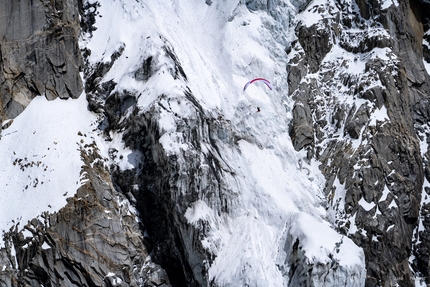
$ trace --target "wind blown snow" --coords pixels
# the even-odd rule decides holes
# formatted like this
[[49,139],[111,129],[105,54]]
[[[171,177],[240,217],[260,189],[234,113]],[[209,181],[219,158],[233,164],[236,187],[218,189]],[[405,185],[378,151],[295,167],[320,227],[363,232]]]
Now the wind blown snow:
[[[430,63],[428,62],[423,58],[423,63],[428,74],[430,75]],[[430,49],[430,44],[427,40],[423,39],[423,45],[428,46],[426,47]],[[430,33],[430,31],[427,31],[426,34],[429,35]]]

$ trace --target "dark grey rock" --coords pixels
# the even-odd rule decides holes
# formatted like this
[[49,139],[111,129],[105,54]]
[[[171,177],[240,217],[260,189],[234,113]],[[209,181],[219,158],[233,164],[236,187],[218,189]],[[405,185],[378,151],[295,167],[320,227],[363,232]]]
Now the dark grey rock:
[[300,12],[304,10],[308,5],[311,1],[309,0],[293,0],[289,1],[294,5],[295,8],[296,6],[297,11]]
[[310,109],[308,105],[303,103],[299,103],[294,106],[293,111],[293,121],[291,127],[290,136],[292,140],[294,148],[297,150],[301,150],[304,146],[309,145],[313,143],[314,133],[312,126],[312,122]]
[[346,119],[345,124],[344,130],[350,137],[354,139],[358,139],[361,135],[362,128],[368,123],[369,119],[369,113],[367,105],[362,104],[358,109],[354,105],[350,110],[349,114]]
[[[421,43],[424,33],[422,23],[428,16],[426,7],[420,6],[419,2],[410,3],[403,2],[381,11],[379,1],[356,1],[359,11],[351,11],[346,2],[341,1],[337,4],[340,14],[329,14],[331,19],[323,19],[313,26],[319,29],[319,34],[313,27],[297,26],[296,35],[303,50],[299,49],[289,68],[290,95],[294,97],[297,105],[307,104],[310,110],[306,113],[293,113],[293,123],[302,121],[305,114],[315,132],[312,147],[315,151],[315,156],[321,163],[320,168],[327,180],[325,191],[328,201],[337,213],[336,220],[340,232],[347,234],[352,215],[358,231],[349,235],[365,252],[367,273],[366,286],[391,286],[398,284],[405,286],[414,286],[409,265],[410,255],[415,254],[414,271],[425,275],[428,281],[429,252],[428,229],[415,233],[419,219],[427,220],[427,206],[420,207],[424,178],[428,174],[427,159],[422,158],[416,130],[418,127],[423,141],[427,134],[425,126],[429,122],[428,97],[430,93],[429,78],[422,64],[423,49]],[[350,53],[357,53],[357,57],[376,48],[390,47],[392,59],[400,59],[391,64],[374,58],[367,61],[364,74],[357,76],[344,75],[338,71],[345,64],[340,62],[320,64],[329,49],[333,40]],[[330,88],[340,85],[345,89],[341,96],[359,100],[360,104],[339,104],[336,93]],[[334,185],[336,178],[345,187],[345,205],[341,206],[332,200],[338,191]],[[386,109],[387,115],[370,124],[373,112]],[[306,74],[319,72],[319,77],[309,88],[299,83],[311,83]],[[383,36],[369,34],[369,29],[382,26],[386,31]],[[360,200],[375,206],[366,211],[360,204]],[[414,245],[414,234],[419,234],[419,244]],[[376,81],[381,81],[382,87],[372,85]],[[347,137],[357,144],[353,149]],[[310,4],[309,9],[324,9]],[[325,11],[331,10],[327,5]],[[343,130],[343,136],[338,135]]]
[[[80,150],[85,163],[82,171],[85,182],[78,190],[74,197],[68,198],[68,204],[57,213],[51,214],[47,212],[40,218],[31,221],[21,229],[17,225],[5,234],[6,249],[0,250],[0,263],[8,267],[0,272],[0,281],[4,287],[21,286],[132,286],[171,286],[166,272],[151,260],[143,243],[143,235],[136,217],[130,210],[130,206],[125,198],[113,188],[109,173],[97,152],[94,147]],[[32,237],[24,237],[23,229],[32,233]],[[12,245],[16,253],[14,257],[11,252]]]
[[315,24],[310,27],[305,26],[299,24],[296,28],[296,33],[301,46],[304,51],[304,59],[307,64],[307,66],[309,73],[314,73],[318,70],[319,66],[326,55],[330,51],[332,47],[332,42],[330,30],[324,29],[320,29],[318,24]]
[[[208,286],[208,275],[206,271],[206,264],[210,264],[214,258],[202,245],[199,239],[205,236],[209,231],[208,224],[203,221],[196,226],[189,224],[184,216],[189,204],[200,198],[204,198],[206,203],[217,212],[228,213],[232,194],[224,180],[226,173],[232,173],[219,152],[218,145],[225,143],[234,143],[234,133],[228,130],[228,123],[220,118],[214,118],[205,112],[190,91],[185,91],[184,96],[178,97],[161,95],[155,104],[148,110],[140,114],[136,112],[118,128],[125,128],[124,140],[127,145],[142,152],[144,165],[142,169],[131,172],[121,172],[117,170],[113,175],[115,182],[126,193],[131,193],[136,199],[136,205],[142,215],[143,221],[150,235],[153,247],[150,253],[152,258],[167,270],[171,283],[180,286]],[[171,154],[164,149],[160,142],[159,115],[166,111],[176,118],[177,131],[184,135],[184,140],[190,144],[187,149],[179,153]],[[168,103],[175,103],[187,104],[195,112],[189,117],[173,114]],[[202,160],[209,166],[208,170],[201,169]],[[209,149],[204,153],[201,147],[202,143]],[[182,176],[186,170],[188,176]],[[130,183],[136,188],[132,189]]]
[[150,57],[149,57],[143,61],[142,66],[136,70],[134,74],[137,81],[146,81],[152,76],[153,68],[151,68],[152,59],[153,59],[151,55]]
[[83,89],[81,78],[79,74],[83,65],[81,54],[78,44],[79,22],[79,13],[75,2],[67,0],[56,1],[54,6],[50,1],[39,0],[24,3],[13,1],[0,1],[0,5],[3,11],[10,11],[10,13],[3,13],[0,19],[0,66],[1,114],[3,118],[13,118],[20,114],[35,96],[44,95],[47,99],[64,98],[75,98],[79,97]]

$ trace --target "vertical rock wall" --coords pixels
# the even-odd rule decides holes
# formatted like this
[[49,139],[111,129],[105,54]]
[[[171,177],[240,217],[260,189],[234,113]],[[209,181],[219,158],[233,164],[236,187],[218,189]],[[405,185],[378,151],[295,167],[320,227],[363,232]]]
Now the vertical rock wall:
[[[428,164],[430,151],[420,149],[420,144],[428,139],[430,80],[421,60],[430,54],[421,44],[428,28],[429,8],[427,1],[393,1],[390,7],[382,7],[381,1],[333,1],[334,5],[291,0],[299,11],[325,14],[318,23],[309,26],[300,21],[295,28],[296,41],[291,44],[291,57],[288,69],[289,93],[296,100],[290,134],[295,148],[308,150],[308,158],[318,159],[327,181],[325,193],[336,215],[338,229],[365,250],[367,270],[366,286],[413,286],[412,277],[421,273],[429,283],[430,245],[429,203],[424,200],[428,195],[422,193],[430,175]],[[86,164],[83,169],[84,183],[65,208],[56,214],[46,214],[40,219],[35,219],[24,227],[29,236],[17,228],[10,230],[6,237],[7,248],[0,251],[0,264],[8,267],[0,271],[0,284],[7,286],[72,286],[170,286],[209,286],[206,267],[215,256],[202,247],[201,239],[208,233],[208,224],[203,220],[191,226],[184,216],[190,203],[202,198],[217,213],[228,213],[235,194],[230,189],[233,172],[223,160],[220,147],[230,145],[242,137],[222,116],[204,111],[188,88],[180,95],[160,95],[148,109],[143,111],[136,105],[137,95],[127,91],[111,93],[116,85],[113,81],[101,81],[125,48],[121,46],[109,61],[85,69],[87,95],[91,109],[104,117],[103,128],[108,140],[110,131],[122,131],[127,146],[142,153],[141,166],[134,170],[107,169],[95,150],[82,150],[82,156]],[[79,73],[83,66],[77,40],[79,29],[78,7],[86,9],[81,1],[0,1],[0,53],[0,112],[2,119],[16,117],[36,95],[45,95],[48,99],[78,97],[83,89]],[[163,135],[160,117],[171,117],[181,137],[175,138],[175,144],[188,143],[187,149],[172,153],[160,141]],[[365,63],[363,74],[346,73],[344,69],[355,62],[347,58],[326,60],[336,46]],[[172,77],[186,83],[187,77],[172,49],[167,43],[162,53],[172,64]],[[137,81],[147,81],[154,72],[151,57],[144,60],[134,76]],[[123,202],[123,194],[137,205],[146,226],[139,225],[134,215],[129,214],[131,207]],[[248,9],[271,9],[273,1],[247,1]],[[90,14],[82,14],[82,27],[90,34],[94,17]],[[308,269],[302,268],[293,282],[310,282],[305,277]],[[379,58],[370,56],[379,49],[385,49],[387,57]],[[187,115],[177,115],[172,106],[186,107]],[[148,254],[164,267],[165,271],[152,261]],[[151,236],[143,238],[142,228]],[[376,113],[385,112],[384,117],[375,117]]]
[[53,214],[45,213],[39,218],[34,219],[23,227],[17,225],[4,235],[6,245],[5,249],[0,250],[0,265],[4,266],[0,273],[0,285],[5,287],[22,286],[170,286],[166,272],[151,261],[143,242],[137,215],[126,199],[114,189],[110,180],[110,175],[94,145],[81,150],[82,156],[85,163],[82,170],[82,185],[74,196],[69,198],[67,205],[58,212]]
[[[0,249],[0,285],[6,287],[31,286],[171,286],[167,273],[151,260],[145,245],[140,221],[136,211],[125,197],[113,186],[109,169],[105,163],[107,159],[102,158],[95,142],[89,145],[81,146],[81,156],[84,164],[81,173],[81,185],[73,197],[68,198],[66,206],[56,213],[45,213],[29,222],[24,226],[16,225],[1,235],[5,247]],[[0,55],[0,112],[3,119],[17,117],[36,95],[43,95],[50,100],[59,97],[63,99],[79,97],[83,89],[80,72],[83,67],[81,52],[78,45],[78,37],[80,26],[78,7],[84,8],[82,3],[74,1],[0,1]],[[86,32],[90,32],[93,18],[87,15],[82,15],[82,25]]]
[[[290,134],[296,149],[305,149],[321,162],[321,168],[327,179],[325,192],[337,214],[337,223],[339,230],[350,237],[365,250],[367,271],[366,286],[414,286],[413,277],[421,272],[428,279],[428,240],[421,241],[420,255],[414,251],[418,225],[420,221],[420,209],[425,173],[422,162],[428,162],[421,154],[420,141],[426,140],[418,137],[417,128],[428,122],[427,110],[430,93],[430,78],[423,66],[423,47],[424,23],[429,16],[428,6],[417,1],[404,1],[384,7],[380,1],[357,1],[336,1],[335,6],[324,4],[306,7],[306,11],[324,15],[319,22],[309,26],[302,22],[297,25],[295,31],[297,38],[288,70],[291,96],[296,100]],[[363,61],[365,65],[363,73],[355,74],[347,71],[358,61]],[[333,50],[333,46],[344,50],[342,58],[328,57]],[[411,272],[410,261],[411,255],[417,263]],[[382,50],[386,51],[384,56],[371,56]],[[380,117],[376,115],[385,111],[386,115]],[[308,73],[318,73],[308,77]]]
[[[166,271],[173,286],[209,286],[206,267],[215,256],[202,247],[201,240],[209,230],[205,222],[201,222],[198,227],[190,224],[185,217],[185,212],[191,203],[203,198],[215,210],[220,213],[228,213],[232,195],[225,181],[229,173],[228,166],[223,161],[218,149],[218,130],[222,129],[228,138],[234,138],[229,132],[228,122],[205,111],[189,90],[185,90],[182,95],[161,95],[146,109],[142,111],[137,105],[138,95],[127,91],[111,93],[114,82],[104,82],[100,81],[116,59],[113,55],[112,62],[88,71],[87,92],[91,108],[105,115],[105,133],[124,131],[123,140],[127,146],[142,153],[140,168],[124,171],[117,168],[112,171],[113,182],[135,203],[141,215],[145,231],[149,236],[147,246],[153,260],[161,265]],[[176,125],[176,134],[182,135],[172,141],[173,146],[187,143],[182,152],[172,152],[160,142],[163,135],[168,138],[168,133],[164,131],[159,119],[169,117]],[[186,82],[187,78],[174,52],[173,48],[166,44],[163,55],[175,66],[171,71],[173,78]],[[138,69],[134,74],[135,78],[140,81],[148,81],[148,74],[155,73],[149,58],[142,61],[142,70]],[[177,114],[172,107],[183,106],[190,114]]]
[[82,59],[80,50],[78,46],[78,35],[80,27],[77,1],[70,0],[51,1],[47,0],[25,1],[13,1],[1,0],[0,5],[2,10],[0,17],[0,114],[3,119],[13,118],[20,114],[33,98],[38,95],[42,95],[51,100],[57,98],[77,98],[82,93],[83,87],[79,73],[82,68]]

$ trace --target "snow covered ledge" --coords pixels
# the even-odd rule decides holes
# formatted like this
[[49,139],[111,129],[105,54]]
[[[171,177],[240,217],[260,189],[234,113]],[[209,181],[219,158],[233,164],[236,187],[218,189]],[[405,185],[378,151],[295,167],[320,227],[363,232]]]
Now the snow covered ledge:
[[285,242],[283,249],[279,251],[278,266],[284,274],[284,278],[288,278],[288,286],[364,286],[366,275],[364,251],[359,247],[350,239],[339,234],[330,227],[328,222],[321,222],[307,213],[299,212],[292,215],[287,223],[283,238],[281,240]]

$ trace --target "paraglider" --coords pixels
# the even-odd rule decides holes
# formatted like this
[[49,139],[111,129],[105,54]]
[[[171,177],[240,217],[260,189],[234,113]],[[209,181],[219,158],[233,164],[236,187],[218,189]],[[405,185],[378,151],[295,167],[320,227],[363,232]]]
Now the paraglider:
[[268,86],[268,87],[271,91],[273,88],[272,84],[266,79],[262,78],[256,78],[251,80],[247,83],[246,83],[243,89],[244,92],[248,87],[251,84],[257,81],[261,81]]

